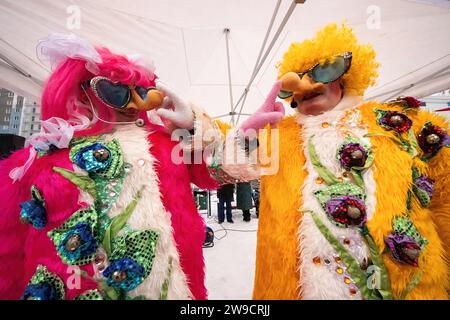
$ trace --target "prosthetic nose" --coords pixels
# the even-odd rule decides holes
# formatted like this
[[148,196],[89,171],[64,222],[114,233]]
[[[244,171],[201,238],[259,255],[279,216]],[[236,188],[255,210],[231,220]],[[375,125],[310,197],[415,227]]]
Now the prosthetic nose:
[[306,97],[319,93],[323,93],[325,89],[324,84],[319,82],[315,82],[310,78],[308,74],[306,74],[301,77],[297,73],[293,72],[288,72],[281,78],[282,84],[282,90],[294,93],[293,94],[294,100],[298,101],[302,101]]
[[161,106],[163,101],[164,95],[162,92],[156,89],[150,89],[147,93],[146,99],[144,101],[141,97],[136,91],[135,89],[131,89],[131,97],[130,102],[126,106],[127,109],[136,109],[140,111],[148,111],[157,108]]

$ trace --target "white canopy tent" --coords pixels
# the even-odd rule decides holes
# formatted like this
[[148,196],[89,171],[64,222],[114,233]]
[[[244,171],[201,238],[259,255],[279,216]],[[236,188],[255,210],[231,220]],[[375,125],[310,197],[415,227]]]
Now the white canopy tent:
[[[450,88],[450,1],[442,0],[415,1],[397,0],[308,0],[303,4],[292,5],[292,0],[188,0],[135,0],[131,1],[115,0],[0,0],[0,87],[8,88],[29,98],[38,100],[42,86],[50,71],[48,66],[41,63],[36,57],[35,46],[38,40],[47,36],[50,32],[75,33],[98,45],[109,47],[114,52],[126,54],[141,53],[148,55],[154,60],[158,76],[181,94],[201,105],[213,116],[229,114],[232,104],[239,112],[241,104],[237,104],[251,77],[263,42],[274,12],[279,8],[265,47],[268,47],[283,19],[289,17],[251,85],[242,110],[244,114],[253,112],[260,105],[276,78],[275,66],[291,43],[310,37],[322,26],[330,22],[341,22],[345,20],[352,26],[362,42],[370,42],[376,48],[381,65],[378,85],[366,91],[366,98],[372,98],[382,101],[401,95],[412,95],[421,97]],[[294,9],[291,16],[286,15],[290,7]],[[223,119],[227,122],[231,118],[227,116]]]

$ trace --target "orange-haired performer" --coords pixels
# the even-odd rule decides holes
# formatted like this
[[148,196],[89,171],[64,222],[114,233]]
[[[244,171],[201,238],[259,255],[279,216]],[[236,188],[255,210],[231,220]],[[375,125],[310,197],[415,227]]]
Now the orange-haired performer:
[[[387,103],[363,102],[362,97],[367,87],[374,84],[377,76],[375,54],[371,46],[358,44],[350,26],[330,24],[320,31],[314,39],[292,44],[279,65],[279,78],[262,107],[242,124],[237,133],[245,135],[249,129],[260,129],[271,125],[271,135],[277,128],[279,137],[279,168],[276,174],[261,176],[261,196],[254,291],[254,299],[447,299],[449,287],[450,231],[450,176],[450,139],[447,133],[448,125],[442,118],[432,113],[419,110],[419,102],[411,97],[404,97]],[[294,116],[284,117],[284,109],[280,102],[274,102],[277,95],[289,102],[296,112]]]
[[[449,286],[450,230],[450,191],[446,188],[450,181],[450,140],[447,132],[448,124],[435,114],[418,110],[419,102],[410,96],[387,103],[362,102],[362,96],[368,86],[374,84],[377,74],[374,50],[368,45],[358,44],[351,27],[332,24],[319,31],[314,39],[292,44],[279,65],[279,97],[287,99],[297,115],[283,118],[278,124],[280,161],[277,175],[262,177],[260,216],[258,236],[254,299],[447,299]],[[243,124],[244,129],[251,127],[252,117]]]

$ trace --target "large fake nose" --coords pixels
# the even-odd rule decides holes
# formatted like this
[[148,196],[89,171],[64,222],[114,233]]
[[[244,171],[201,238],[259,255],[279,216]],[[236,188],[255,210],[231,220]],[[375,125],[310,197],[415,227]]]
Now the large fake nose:
[[131,98],[129,102],[126,107],[128,109],[136,109],[140,111],[148,111],[157,108],[161,106],[163,101],[164,95],[162,92],[156,89],[152,89],[148,91],[145,100],[141,98],[141,96],[133,89],[131,89]]
[[292,92],[293,96],[296,101],[301,101],[305,97],[310,95],[314,93],[323,93],[325,89],[325,85],[319,82],[315,82],[310,78],[308,74],[306,74],[301,78],[297,73],[293,72],[288,72],[281,78],[282,84],[282,90]]

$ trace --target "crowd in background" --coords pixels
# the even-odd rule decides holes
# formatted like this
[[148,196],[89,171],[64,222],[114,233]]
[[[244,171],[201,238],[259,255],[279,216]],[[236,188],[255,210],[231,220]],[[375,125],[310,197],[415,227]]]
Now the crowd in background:
[[234,194],[236,188],[236,208],[242,210],[243,218],[244,221],[249,222],[251,218],[250,210],[255,206],[256,212],[256,216],[259,217],[259,201],[260,185],[259,180],[255,180],[248,182],[237,183],[235,188],[234,184],[227,184],[222,186],[217,190],[218,204],[218,222],[223,223],[226,217],[227,222],[233,223],[232,214],[232,203],[234,200]]

